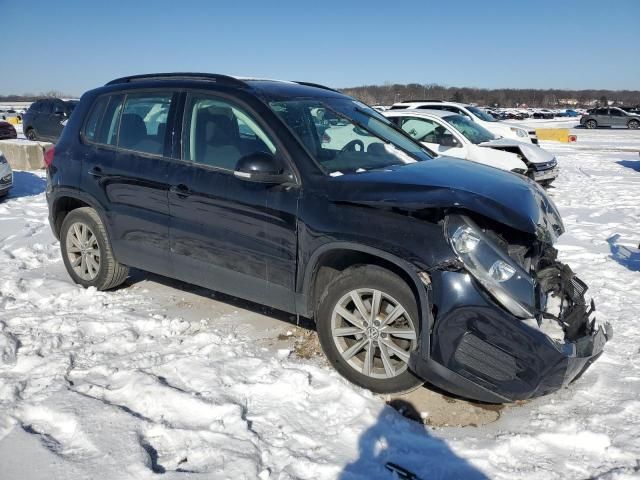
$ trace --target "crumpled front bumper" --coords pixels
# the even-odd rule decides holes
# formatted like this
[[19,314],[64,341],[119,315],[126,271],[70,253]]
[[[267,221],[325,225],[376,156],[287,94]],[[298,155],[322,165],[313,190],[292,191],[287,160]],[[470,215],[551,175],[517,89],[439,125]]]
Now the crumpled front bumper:
[[583,302],[583,307],[574,311],[572,320],[580,331],[570,340],[555,340],[541,330],[535,320],[524,321],[511,315],[501,307],[467,273],[446,271],[433,273],[433,304],[437,306],[431,336],[431,352],[427,358],[424,354],[412,356],[410,366],[415,373],[425,380],[449,392],[466,398],[493,403],[505,403],[544,395],[562,388],[580,376],[601,354],[605,344],[613,335],[609,324],[596,327],[590,307],[594,304]]
[[6,194],[13,184],[13,177],[11,169],[8,164],[2,163],[0,166],[0,195]]

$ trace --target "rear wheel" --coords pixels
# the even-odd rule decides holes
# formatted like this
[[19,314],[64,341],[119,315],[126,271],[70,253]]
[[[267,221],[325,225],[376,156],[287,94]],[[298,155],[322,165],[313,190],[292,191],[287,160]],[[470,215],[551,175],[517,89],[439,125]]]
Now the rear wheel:
[[25,133],[25,135],[28,140],[37,141],[37,136],[35,131],[33,128],[29,128]]
[[585,126],[589,129],[595,129],[597,126],[597,122],[594,120],[588,120],[585,124]]
[[409,370],[408,365],[410,354],[418,346],[419,325],[417,304],[411,290],[401,278],[389,271],[376,266],[361,266],[347,269],[328,285],[320,300],[317,318],[317,332],[326,357],[338,372],[353,383],[377,393],[396,393],[410,390],[424,383]]
[[107,290],[115,287],[124,282],[128,275],[128,267],[119,264],[115,259],[103,224],[99,216],[92,208],[84,207],[71,211],[63,221],[60,234],[60,242],[64,264],[69,274],[75,282],[85,287],[94,287],[100,290]]
[[640,126],[640,122],[637,120],[631,120],[628,124],[628,128],[631,129],[638,129]]

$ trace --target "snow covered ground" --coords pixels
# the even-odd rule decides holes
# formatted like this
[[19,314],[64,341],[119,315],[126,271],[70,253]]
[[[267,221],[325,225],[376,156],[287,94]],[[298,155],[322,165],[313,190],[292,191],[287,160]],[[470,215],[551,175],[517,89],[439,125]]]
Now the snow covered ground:
[[551,194],[559,206],[568,230],[559,243],[560,254],[589,285],[602,318],[612,322],[616,334],[603,355],[578,382],[555,394],[505,409],[497,422],[479,427],[426,427],[403,418],[378,397],[346,383],[319,358],[304,359],[292,354],[286,332],[293,329],[289,316],[137,271],[124,288],[108,293],[82,289],[70,283],[48,225],[43,173],[16,172],[16,186],[0,210],[0,479],[145,479],[164,473],[165,478],[250,479],[358,479],[393,478],[383,467],[388,460],[402,465],[424,479],[462,478],[467,479],[623,479],[640,477],[640,250],[640,134],[634,131],[578,131],[578,144],[544,144],[558,156],[561,172]]

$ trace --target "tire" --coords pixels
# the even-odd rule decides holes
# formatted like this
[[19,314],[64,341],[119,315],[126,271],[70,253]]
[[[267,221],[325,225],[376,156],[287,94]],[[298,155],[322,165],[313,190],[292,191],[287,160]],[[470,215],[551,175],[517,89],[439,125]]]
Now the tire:
[[[420,329],[417,304],[413,293],[404,280],[386,269],[371,265],[347,268],[327,285],[319,301],[316,319],[318,336],[326,357],[335,369],[350,382],[376,393],[396,393],[409,391],[425,383],[410,371],[407,364],[410,351],[417,348]],[[379,315],[371,322],[371,309],[375,296],[379,291]],[[404,310],[388,325],[381,324],[397,307]],[[353,298],[354,293],[359,298],[368,318],[364,320]],[[338,311],[350,317],[349,321]],[[399,350],[405,359],[395,352]]]
[[594,120],[588,120],[585,124],[586,128],[590,129],[594,129],[597,128],[597,122]]
[[25,137],[29,140],[33,141],[37,141],[37,136],[35,130],[36,129],[30,128],[25,132]]
[[67,215],[62,224],[60,234],[60,242],[63,261],[68,272],[74,282],[85,287],[94,287],[101,291],[111,289],[123,283],[127,278],[129,271],[128,267],[119,264],[115,258],[104,226],[98,214],[93,208],[83,207],[72,211]]
[[640,122],[637,120],[632,120],[628,122],[628,128],[631,129],[638,129],[640,126]]

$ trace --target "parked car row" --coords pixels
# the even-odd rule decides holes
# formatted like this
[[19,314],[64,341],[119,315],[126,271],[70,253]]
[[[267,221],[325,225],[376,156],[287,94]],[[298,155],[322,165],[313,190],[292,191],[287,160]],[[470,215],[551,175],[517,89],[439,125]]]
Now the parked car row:
[[[501,403],[543,395],[563,387],[581,375],[601,353],[612,329],[595,321],[594,304],[585,297],[587,286],[559,261],[553,243],[565,231],[558,210],[542,188],[531,179],[473,161],[437,155],[433,150],[454,139],[473,155],[503,156],[502,146],[520,149],[522,169],[537,164],[528,130],[502,126],[465,106],[438,104],[460,110],[408,108],[392,110],[389,117],[333,89],[309,83],[235,78],[219,74],[147,74],[117,79],[82,96],[54,149],[46,153],[49,220],[69,275],[77,284],[105,291],[125,282],[130,268],[146,270],[313,319],[325,354],[337,371],[356,385],[381,393],[405,391],[427,381],[457,395],[487,402]],[[496,131],[508,133],[509,141],[489,138]],[[481,129],[486,123],[496,130]]]

